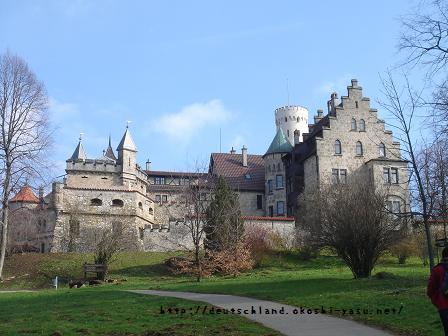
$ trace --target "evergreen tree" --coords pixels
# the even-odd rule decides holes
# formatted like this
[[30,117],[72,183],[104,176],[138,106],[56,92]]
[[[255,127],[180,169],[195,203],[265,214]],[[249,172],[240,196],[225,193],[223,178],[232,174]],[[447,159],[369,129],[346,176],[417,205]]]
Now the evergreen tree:
[[213,198],[208,207],[206,214],[205,228],[204,229],[206,236],[204,241],[204,245],[206,249],[217,251],[230,250],[236,248],[237,244],[242,241],[242,239],[244,232],[243,222],[241,219],[241,212],[239,206],[238,195],[234,192],[231,189],[223,177],[219,177]]

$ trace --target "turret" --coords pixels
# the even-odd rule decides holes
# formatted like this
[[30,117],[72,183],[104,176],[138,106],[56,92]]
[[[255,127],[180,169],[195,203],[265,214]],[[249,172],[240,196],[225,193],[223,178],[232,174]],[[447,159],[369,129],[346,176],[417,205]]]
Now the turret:
[[67,161],[84,161],[87,159],[87,155],[84,149],[82,142],[82,132],[80,135],[78,144],[74,151],[72,155]]
[[135,180],[136,178],[136,157],[137,149],[129,131],[129,126],[127,126],[124,134],[117,148],[118,156],[118,162],[122,167],[122,179]]
[[286,137],[291,145],[294,145],[295,140],[294,137],[294,133],[297,129],[300,135],[299,140],[301,143],[303,140],[302,136],[304,133],[308,133],[308,111],[305,107],[293,105],[277,108],[275,111],[275,118],[276,126],[281,128]]

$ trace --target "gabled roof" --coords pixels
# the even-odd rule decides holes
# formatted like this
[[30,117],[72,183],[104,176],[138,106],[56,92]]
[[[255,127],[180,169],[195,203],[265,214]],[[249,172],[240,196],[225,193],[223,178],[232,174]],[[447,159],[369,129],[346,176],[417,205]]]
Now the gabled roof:
[[264,192],[265,186],[265,174],[264,163],[262,155],[247,155],[247,167],[242,165],[242,154],[216,153],[212,153],[210,165],[211,173],[217,176],[223,176],[226,180],[233,190],[243,190]]
[[79,138],[79,142],[75,150],[69,160],[85,160],[87,159],[87,155],[83,147],[81,138]]
[[133,151],[137,151],[136,145],[135,144],[132,138],[128,127],[126,127],[126,130],[117,148],[117,151],[120,151],[124,149]]
[[117,159],[111,146],[111,138],[109,135],[109,141],[108,146],[104,154],[104,157],[108,158],[112,160],[116,161]]
[[293,147],[288,140],[280,127],[278,127],[277,132],[268,149],[265,155],[277,153],[289,153],[293,148]]
[[32,190],[30,186],[26,185],[21,188],[21,190],[9,201],[12,202],[18,202],[35,203],[39,203],[39,200]]

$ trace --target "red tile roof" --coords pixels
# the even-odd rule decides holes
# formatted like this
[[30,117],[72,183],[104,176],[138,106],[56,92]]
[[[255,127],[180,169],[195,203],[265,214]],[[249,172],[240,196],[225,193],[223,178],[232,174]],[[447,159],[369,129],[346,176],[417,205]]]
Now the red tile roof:
[[257,216],[243,216],[241,217],[243,220],[247,220],[266,221],[287,221],[291,222],[295,221],[295,218],[293,217],[275,217]]
[[35,203],[39,203],[39,200],[33,192],[31,188],[31,187],[27,186],[27,185],[22,187],[20,191],[9,201],[12,202],[22,202]]
[[234,190],[259,191],[265,191],[265,170],[262,155],[247,155],[247,167],[242,166],[242,154],[218,153],[212,153],[211,156],[210,168],[212,173],[217,176],[223,176],[229,184]]

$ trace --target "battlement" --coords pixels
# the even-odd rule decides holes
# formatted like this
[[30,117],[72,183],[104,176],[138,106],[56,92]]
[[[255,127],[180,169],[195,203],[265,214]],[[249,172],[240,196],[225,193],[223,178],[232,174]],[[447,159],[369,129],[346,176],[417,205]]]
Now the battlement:
[[299,112],[302,111],[308,113],[308,109],[306,107],[298,105],[289,105],[287,106],[280,107],[276,109],[275,110],[275,114],[287,112],[295,111]]
[[84,160],[67,160],[66,171],[82,171],[97,172],[116,173],[121,171],[121,167],[122,166],[111,160],[93,159],[88,159]]

